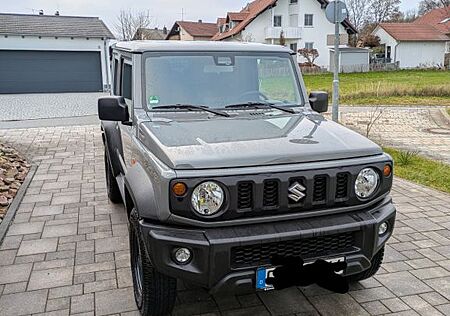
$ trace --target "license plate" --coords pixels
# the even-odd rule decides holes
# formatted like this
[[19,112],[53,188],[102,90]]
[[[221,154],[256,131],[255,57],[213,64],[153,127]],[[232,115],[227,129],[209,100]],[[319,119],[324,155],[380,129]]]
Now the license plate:
[[[258,267],[256,273],[256,289],[260,290],[269,291],[267,290],[272,290],[275,288],[271,285],[265,283],[268,277],[273,277],[273,271],[274,271],[276,267]],[[324,259],[324,260],[331,263],[341,262],[345,261],[345,257],[336,257],[338,258]],[[316,261],[311,261],[304,263],[304,265],[311,264],[315,262]],[[336,273],[341,274],[344,272],[342,271]]]

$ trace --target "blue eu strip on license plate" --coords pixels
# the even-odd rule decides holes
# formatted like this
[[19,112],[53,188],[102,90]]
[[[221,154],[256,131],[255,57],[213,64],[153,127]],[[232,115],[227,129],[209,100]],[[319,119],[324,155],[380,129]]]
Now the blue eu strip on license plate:
[[[272,290],[275,288],[271,285],[266,284],[266,281],[268,277],[273,277],[273,272],[275,269],[275,267],[259,267],[256,271],[256,289],[265,291]],[[338,258],[325,259],[325,261],[332,263],[341,262],[346,261],[345,257],[336,257]],[[303,265],[311,264],[315,261],[309,261],[311,262],[307,262]],[[336,272],[339,274],[343,273],[343,271],[338,271],[340,272]]]
[[274,286],[266,284],[267,276],[268,278],[275,268],[267,268],[261,267],[257,269],[256,276],[256,289],[263,290],[272,290]]

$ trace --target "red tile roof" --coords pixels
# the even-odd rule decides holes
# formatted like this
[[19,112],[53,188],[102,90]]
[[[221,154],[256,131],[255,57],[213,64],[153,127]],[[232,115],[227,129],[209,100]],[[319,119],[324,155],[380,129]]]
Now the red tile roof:
[[229,12],[227,15],[229,19],[229,20],[234,21],[242,21],[247,17],[249,13],[248,11],[243,11],[245,12]]
[[227,19],[225,18],[218,18],[217,21],[217,25],[218,27],[224,24],[225,24]]
[[413,23],[418,24],[426,24],[431,25],[435,28],[446,34],[450,34],[450,5],[445,8],[441,8],[435,9],[425,14],[414,21]]
[[446,41],[450,40],[450,38],[442,32],[430,25],[425,24],[411,23],[380,23],[379,27],[383,28],[385,31],[395,39],[399,41]]
[[222,33],[218,33],[213,36],[212,40],[221,40],[230,37],[239,33],[258,16],[265,11],[276,4],[277,0],[255,0],[247,5],[244,9],[239,12],[243,14],[246,13],[246,17],[236,26],[232,29],[226,32]]
[[[213,36],[211,40],[222,40],[229,37],[239,34],[249,24],[257,17],[271,7],[276,6],[278,0],[254,0],[238,13],[234,13],[232,12],[228,13],[227,20],[229,17],[232,21],[236,17],[236,21],[241,21],[238,25],[224,33],[218,33]],[[346,19],[342,24],[347,30],[351,34],[355,34],[358,32],[351,23]],[[316,0],[324,7],[329,1],[327,0]],[[230,18],[230,14],[232,15]]]
[[193,36],[200,37],[211,37],[216,34],[218,29],[216,23],[211,23],[183,21],[177,21],[176,24],[177,24],[181,27],[188,33]]

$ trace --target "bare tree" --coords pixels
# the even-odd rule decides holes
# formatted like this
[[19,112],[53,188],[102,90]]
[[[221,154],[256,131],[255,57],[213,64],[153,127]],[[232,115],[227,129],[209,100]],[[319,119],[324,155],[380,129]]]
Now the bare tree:
[[351,22],[355,27],[359,32],[363,26],[367,23],[368,17],[368,8],[370,4],[370,1],[364,0],[347,0],[346,2],[349,13],[349,17]]
[[316,49],[303,48],[298,50],[298,53],[307,60],[307,65],[311,67],[315,66],[314,65],[314,62],[319,56],[318,50]]
[[371,0],[368,10],[369,16],[369,21],[372,23],[379,23],[383,22],[388,21],[394,18],[399,14],[400,10],[399,5],[400,7],[401,0]]
[[448,8],[450,5],[450,0],[422,0],[419,4],[419,15],[422,15],[434,9],[439,8],[447,8],[448,11],[450,11]]
[[120,39],[126,41],[132,40],[137,32],[141,28],[149,28],[152,23],[152,19],[149,11],[133,11],[130,9],[126,10],[121,10],[117,18],[117,21],[115,25],[115,29]]
[[380,106],[376,106],[369,111],[369,117],[367,122],[366,123],[366,137],[369,138],[370,133],[372,129],[375,124],[381,117],[384,111],[384,108]]

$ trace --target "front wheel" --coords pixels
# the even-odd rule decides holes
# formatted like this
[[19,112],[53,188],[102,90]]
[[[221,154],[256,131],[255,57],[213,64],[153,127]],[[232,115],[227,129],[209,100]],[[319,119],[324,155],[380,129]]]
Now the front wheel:
[[[136,304],[142,316],[161,316],[169,314],[173,309],[176,298],[177,279],[173,278],[160,273],[154,269],[148,257],[140,235],[140,230],[138,229],[137,222],[130,218],[129,233],[130,243],[131,266],[133,281],[134,293]],[[133,210],[131,217],[137,212]]]
[[351,283],[367,279],[375,275],[378,271],[381,266],[384,256],[384,252],[385,248],[383,246],[378,252],[372,259],[371,261],[371,265],[368,269],[356,274],[348,276],[347,279]]

